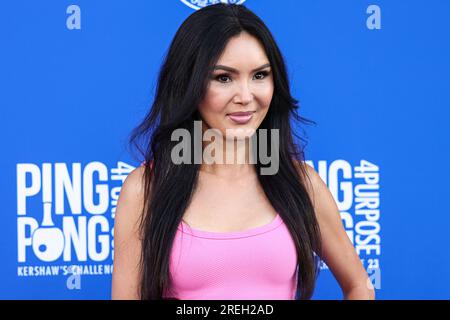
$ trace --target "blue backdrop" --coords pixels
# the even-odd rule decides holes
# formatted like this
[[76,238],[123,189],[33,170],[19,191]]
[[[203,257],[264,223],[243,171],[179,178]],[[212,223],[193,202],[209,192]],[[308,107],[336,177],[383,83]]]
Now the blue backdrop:
[[[140,163],[126,151],[127,135],[143,116],[152,101],[157,73],[172,38],[183,20],[196,9],[212,1],[186,0],[146,1],[61,0],[57,1],[4,1],[0,9],[0,107],[2,148],[0,190],[2,195],[0,245],[0,299],[110,299],[114,212],[121,185],[127,174]],[[450,217],[449,205],[450,105],[450,2],[446,0],[374,1],[346,1],[248,0],[244,3],[262,18],[272,31],[286,59],[293,94],[300,101],[302,115],[315,121],[318,125],[305,128],[309,140],[305,156],[328,185],[341,211],[343,224],[375,286],[377,299],[450,299],[448,232]],[[332,273],[323,265],[314,299],[341,299],[342,295]]]

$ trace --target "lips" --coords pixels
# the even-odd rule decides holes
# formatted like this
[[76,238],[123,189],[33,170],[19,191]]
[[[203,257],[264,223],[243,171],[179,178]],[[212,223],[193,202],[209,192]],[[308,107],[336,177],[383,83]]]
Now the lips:
[[237,112],[231,113],[227,115],[234,123],[239,124],[244,124],[250,121],[253,116],[254,111],[250,111],[246,112]]
[[236,112],[228,114],[228,115],[239,116],[247,116],[253,113],[253,111],[249,111],[245,112]]

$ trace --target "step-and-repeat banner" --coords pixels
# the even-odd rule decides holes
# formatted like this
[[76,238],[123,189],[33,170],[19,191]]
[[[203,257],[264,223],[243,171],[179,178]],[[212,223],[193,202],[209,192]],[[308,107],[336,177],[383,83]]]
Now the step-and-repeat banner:
[[[127,135],[144,115],[152,102],[158,70],[172,38],[183,20],[195,10],[218,1],[206,0],[62,1],[4,1],[0,8],[0,72],[1,162],[0,299],[110,299],[114,247],[114,215],[121,186],[127,174],[140,163],[127,149]],[[259,15],[272,31],[286,59],[293,94],[300,102],[302,115],[317,124],[303,128],[307,137],[306,157],[329,187],[340,210],[343,224],[375,287],[377,299],[413,299],[450,298],[449,252],[450,128],[450,2],[446,0],[376,1],[235,0],[221,2],[242,3]],[[342,299],[342,293],[328,266],[322,264],[314,299]]]

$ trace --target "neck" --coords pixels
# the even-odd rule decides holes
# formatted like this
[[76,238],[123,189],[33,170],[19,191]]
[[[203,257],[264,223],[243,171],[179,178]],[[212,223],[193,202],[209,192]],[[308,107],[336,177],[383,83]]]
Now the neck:
[[256,175],[256,172],[254,164],[256,161],[253,156],[252,148],[254,147],[250,137],[240,137],[236,139],[232,136],[224,136],[220,139],[214,138],[213,141],[202,141],[203,159],[200,169],[202,171],[223,177],[234,177],[238,178],[243,176]]

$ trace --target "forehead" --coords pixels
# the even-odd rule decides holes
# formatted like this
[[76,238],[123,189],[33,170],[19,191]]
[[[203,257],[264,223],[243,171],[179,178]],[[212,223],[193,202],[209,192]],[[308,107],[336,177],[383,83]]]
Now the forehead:
[[241,70],[249,69],[250,70],[263,64],[268,62],[268,58],[262,45],[258,39],[246,32],[243,32],[237,36],[230,39],[216,64],[226,65]]

